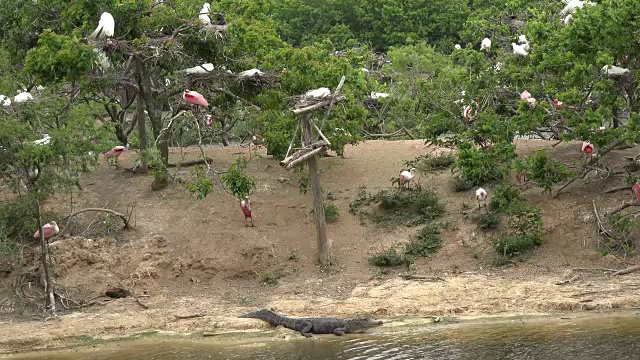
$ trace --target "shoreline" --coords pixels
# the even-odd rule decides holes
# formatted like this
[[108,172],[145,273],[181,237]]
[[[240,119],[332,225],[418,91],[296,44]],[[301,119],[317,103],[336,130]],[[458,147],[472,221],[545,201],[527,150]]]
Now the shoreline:
[[[204,330],[190,332],[150,329],[117,335],[92,336],[75,336],[64,339],[58,339],[55,344],[47,344],[37,348],[25,349],[26,343],[22,342],[22,347],[17,346],[9,351],[4,347],[0,353],[0,359],[11,359],[15,356],[19,358],[30,356],[37,356],[47,353],[62,353],[73,350],[96,351],[116,345],[131,345],[153,341],[172,342],[189,341],[187,342],[214,344],[223,346],[252,344],[257,346],[256,341],[263,344],[279,341],[310,341],[294,331],[281,327],[266,329],[236,329],[228,328],[218,332],[212,332]],[[639,313],[634,308],[595,312],[578,311],[558,313],[526,313],[518,314],[508,313],[480,316],[460,316],[443,318],[418,316],[410,317],[403,316],[384,319],[385,323],[383,327],[372,329],[364,333],[346,335],[351,337],[366,336],[387,335],[406,332],[414,333],[427,331],[435,329],[447,330],[474,327],[488,324],[493,325],[520,323],[525,324],[535,323],[556,324],[571,321],[598,323],[598,320],[616,318],[633,319],[638,317]],[[218,318],[218,320],[232,321],[236,318]],[[322,338],[335,336],[334,335],[313,335]]]

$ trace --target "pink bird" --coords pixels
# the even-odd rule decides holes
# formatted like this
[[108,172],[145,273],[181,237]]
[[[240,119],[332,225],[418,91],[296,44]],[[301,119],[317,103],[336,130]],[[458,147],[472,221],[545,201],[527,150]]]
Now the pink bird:
[[521,100],[526,100],[531,97],[531,94],[526,90],[524,90],[520,95]]
[[554,107],[558,110],[563,110],[565,108],[564,104],[557,99],[554,99],[553,101]]
[[207,127],[211,127],[213,124],[213,119],[212,115],[207,115],[206,118],[206,125]]
[[634,193],[637,201],[640,201],[640,183],[636,183],[632,186],[632,190]]
[[193,91],[185,90],[183,94],[183,99],[188,103],[194,105],[198,105],[206,107],[208,106],[208,102],[204,97],[204,96],[195,91]]
[[594,149],[592,144],[591,143],[587,141],[583,141],[581,149],[582,153],[583,151],[587,156],[591,156],[593,152]]
[[252,137],[252,141],[253,145],[258,146],[262,144],[263,142],[263,137],[260,135],[253,135]]
[[107,158],[105,159],[114,158],[117,165],[118,157],[129,148],[129,144],[126,145],[128,146],[123,146],[119,145],[114,147],[105,153],[100,156],[103,158]]
[[254,227],[255,226],[253,222],[252,213],[252,205],[251,201],[247,195],[245,198],[246,199],[241,201],[240,206],[243,213],[245,217],[245,227],[248,227],[247,220],[248,218],[251,219],[252,227]]
[[528,102],[531,108],[535,108],[537,101],[535,98],[531,97],[529,98],[527,98],[527,102]]
[[[51,221],[50,223],[44,225],[43,228],[45,240],[50,240],[48,239],[59,233],[59,228],[56,222],[55,221]],[[40,238],[40,234],[38,229],[34,234],[34,238],[36,239]]]

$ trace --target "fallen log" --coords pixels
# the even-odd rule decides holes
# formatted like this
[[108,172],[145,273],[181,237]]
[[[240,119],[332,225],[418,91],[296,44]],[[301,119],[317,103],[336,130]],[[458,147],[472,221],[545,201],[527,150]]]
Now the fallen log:
[[185,167],[197,165],[207,165],[205,164],[210,163],[214,160],[213,159],[208,157],[205,159],[201,159],[189,161],[180,162],[176,164],[172,164],[172,163],[167,164],[167,167],[171,168],[176,167]]

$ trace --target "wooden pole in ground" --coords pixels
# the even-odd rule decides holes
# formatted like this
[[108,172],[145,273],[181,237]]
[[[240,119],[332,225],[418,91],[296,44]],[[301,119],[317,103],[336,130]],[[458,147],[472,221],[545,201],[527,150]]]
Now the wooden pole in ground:
[[[322,198],[320,182],[317,159],[317,154],[308,159],[310,181],[313,199],[315,220],[316,224],[317,234],[318,260],[322,266],[329,265],[330,263],[329,250],[329,245],[327,237],[326,220]],[[308,114],[304,114],[302,117],[302,126],[303,142],[304,146],[309,146],[312,141],[312,125]]]

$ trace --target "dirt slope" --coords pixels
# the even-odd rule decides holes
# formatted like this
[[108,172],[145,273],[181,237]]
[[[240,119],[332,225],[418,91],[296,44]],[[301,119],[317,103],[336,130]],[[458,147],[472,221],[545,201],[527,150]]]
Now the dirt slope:
[[[58,281],[73,299],[86,300],[100,295],[109,286],[130,285],[150,308],[145,311],[128,298],[89,307],[44,324],[15,317],[18,304],[11,300],[13,273],[0,281],[0,319],[0,352],[67,342],[70,337],[114,335],[149,328],[182,331],[261,327],[260,321],[229,319],[256,307],[271,307],[295,315],[322,315],[343,316],[366,313],[386,318],[401,315],[446,315],[467,316],[622,308],[636,307],[640,299],[635,295],[640,279],[638,273],[612,278],[599,271],[579,271],[574,268],[622,268],[627,266],[612,256],[603,257],[596,249],[592,199],[601,207],[614,206],[631,197],[629,191],[603,195],[603,189],[623,185],[622,178],[589,178],[577,182],[554,200],[534,187],[523,191],[526,199],[540,207],[544,212],[545,245],[516,265],[503,268],[492,267],[491,233],[483,233],[462,214],[463,204],[475,205],[474,190],[459,194],[452,191],[450,171],[418,174],[419,183],[434,190],[446,205],[443,247],[436,256],[417,260],[416,273],[442,276],[446,282],[421,282],[398,279],[400,269],[384,274],[366,262],[369,256],[394,243],[407,241],[417,229],[401,227],[385,231],[349,213],[349,205],[363,185],[370,193],[391,186],[389,180],[403,168],[403,162],[429,151],[443,151],[424,146],[421,141],[369,141],[346,150],[347,159],[333,157],[320,160],[324,191],[334,193],[342,217],[328,228],[335,265],[325,270],[315,265],[315,231],[312,217],[310,194],[301,194],[297,186],[298,175],[284,170],[262,150],[250,161],[248,172],[257,178],[258,189],[252,197],[256,227],[246,229],[238,201],[217,186],[213,194],[203,200],[195,200],[176,182],[162,192],[152,192],[150,176],[137,176],[105,165],[81,180],[85,191],[74,199],[73,208],[106,207],[125,212],[128,205],[135,205],[135,231],[122,231],[120,220],[90,213],[81,215],[67,230],[84,238],[69,236],[53,245]],[[579,144],[562,144],[552,149],[550,141],[521,140],[516,143],[520,155],[545,147],[565,162],[579,161]],[[215,170],[222,170],[241,152],[248,154],[247,148],[209,148]],[[68,196],[46,204],[48,209],[69,212]],[[172,161],[197,158],[200,150],[192,149],[182,154],[176,149],[171,156]],[[202,313],[208,316],[190,320],[176,321],[173,315]],[[623,165],[623,156],[638,152],[628,148],[610,156]],[[120,158],[122,165],[131,166],[136,154],[131,151]],[[575,282],[559,286],[554,283],[581,273]],[[262,280],[280,277],[275,285],[264,285]]]

